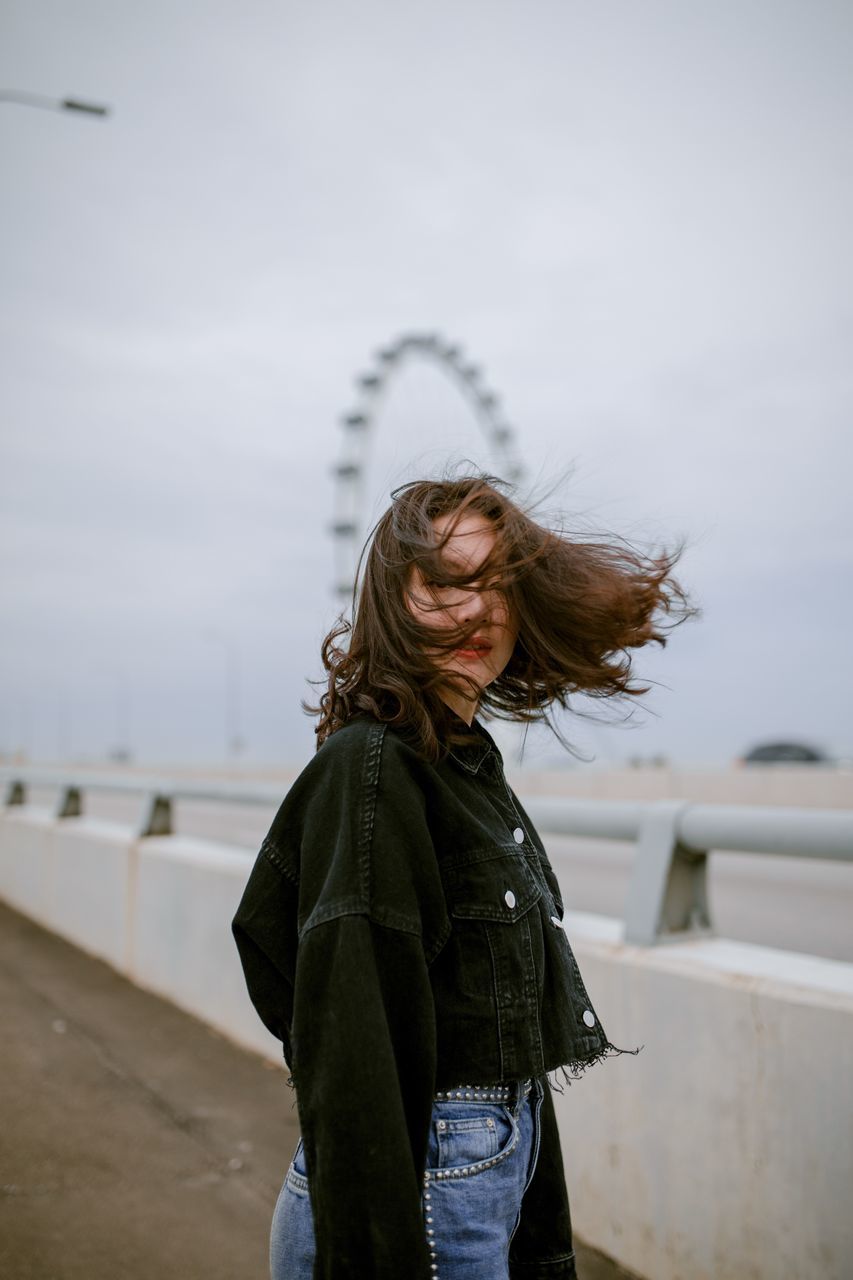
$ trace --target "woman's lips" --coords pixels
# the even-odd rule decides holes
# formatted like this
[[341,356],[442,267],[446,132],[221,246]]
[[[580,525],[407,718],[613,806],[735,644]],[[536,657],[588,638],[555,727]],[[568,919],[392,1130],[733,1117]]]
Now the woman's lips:
[[491,652],[491,646],[487,645],[479,645],[472,648],[459,648],[453,651],[459,657],[465,659],[483,659]]

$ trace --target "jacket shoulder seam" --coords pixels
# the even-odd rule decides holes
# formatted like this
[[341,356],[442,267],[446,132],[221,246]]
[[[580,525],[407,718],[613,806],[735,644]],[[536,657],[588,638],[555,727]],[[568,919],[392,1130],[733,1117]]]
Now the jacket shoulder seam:
[[367,732],[367,742],[362,765],[363,800],[360,818],[358,857],[358,868],[359,882],[366,897],[366,902],[370,904],[372,891],[371,874],[371,856],[381,757],[386,727],[383,722],[369,725]]
[[288,865],[287,861],[274,841],[267,835],[262,842],[259,852],[277,871],[295,886],[298,885],[298,876],[294,868]]
[[[420,916],[415,923],[407,917],[388,908],[377,908],[372,906],[372,883],[369,887],[369,901],[371,905],[371,917],[381,923],[387,920],[390,927],[399,927],[408,932],[416,932],[421,940],[427,965],[431,966],[445,945],[453,928],[448,917],[443,927],[433,938],[424,930],[424,920]],[[379,748],[383,757],[385,753],[385,741],[394,742],[395,746],[404,750],[408,749],[393,732],[387,739],[385,733],[387,726],[384,722],[374,727],[379,730]],[[375,773],[372,779],[372,801],[371,824],[377,796],[382,759],[377,753]],[[399,925],[394,925],[393,920],[404,921]]]

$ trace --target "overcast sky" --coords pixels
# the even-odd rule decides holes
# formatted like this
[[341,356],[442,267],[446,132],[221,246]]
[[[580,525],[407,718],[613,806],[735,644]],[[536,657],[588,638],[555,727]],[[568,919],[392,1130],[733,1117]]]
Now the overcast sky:
[[[788,736],[852,754],[853,519],[851,515],[851,299],[853,7],[841,0],[600,0],[435,0],[432,4],[153,0],[4,0],[0,38],[0,86],[110,103],[106,121],[0,103],[2,399],[0,459],[0,750],[26,749],[36,759],[96,758],[127,742],[141,761],[222,761],[226,750],[226,649],[236,655],[244,762],[305,762],[313,748],[312,724],[298,705],[319,670],[319,641],[334,619],[331,466],[343,449],[340,421],[376,351],[403,330],[436,331],[460,343],[499,393],[535,491],[566,475],[547,507],[650,547],[688,540],[679,574],[705,615],[674,632],[667,648],[637,655],[637,674],[656,683],[628,728],[595,729],[563,718],[567,734],[600,765],[661,753],[683,765],[724,764],[756,741]],[[438,369],[411,361],[392,385],[370,441],[370,516],[379,513],[392,486],[455,458],[496,466],[469,410]],[[540,759],[554,759],[554,740],[540,739]]]

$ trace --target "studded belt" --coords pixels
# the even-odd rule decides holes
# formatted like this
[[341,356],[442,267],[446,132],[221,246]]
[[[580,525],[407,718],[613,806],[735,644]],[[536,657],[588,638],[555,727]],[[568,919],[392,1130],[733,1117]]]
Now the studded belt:
[[488,1085],[465,1084],[446,1090],[434,1093],[434,1101],[474,1101],[507,1102],[525,1098],[532,1090],[532,1081],[528,1079],[522,1081]]

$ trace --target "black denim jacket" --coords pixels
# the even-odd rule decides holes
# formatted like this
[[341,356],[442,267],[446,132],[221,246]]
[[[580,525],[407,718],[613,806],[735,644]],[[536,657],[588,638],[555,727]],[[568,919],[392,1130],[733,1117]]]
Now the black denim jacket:
[[[362,716],[329,737],[288,792],[261,847],[232,925],[252,1002],[265,1025],[280,1039],[296,1093],[317,1242],[315,1280],[427,1280],[431,1273],[420,1200],[434,1093],[462,1083],[486,1084],[545,1075],[560,1066],[573,1076],[614,1050],[597,1019],[563,927],[560,889],[539,837],[504,776],[500,754],[488,732],[475,720],[478,742],[456,748],[436,766],[425,762],[394,729]],[[570,1214],[551,1088],[544,1088],[539,1157],[511,1246],[510,1271],[513,1280],[572,1280],[575,1274]]]

